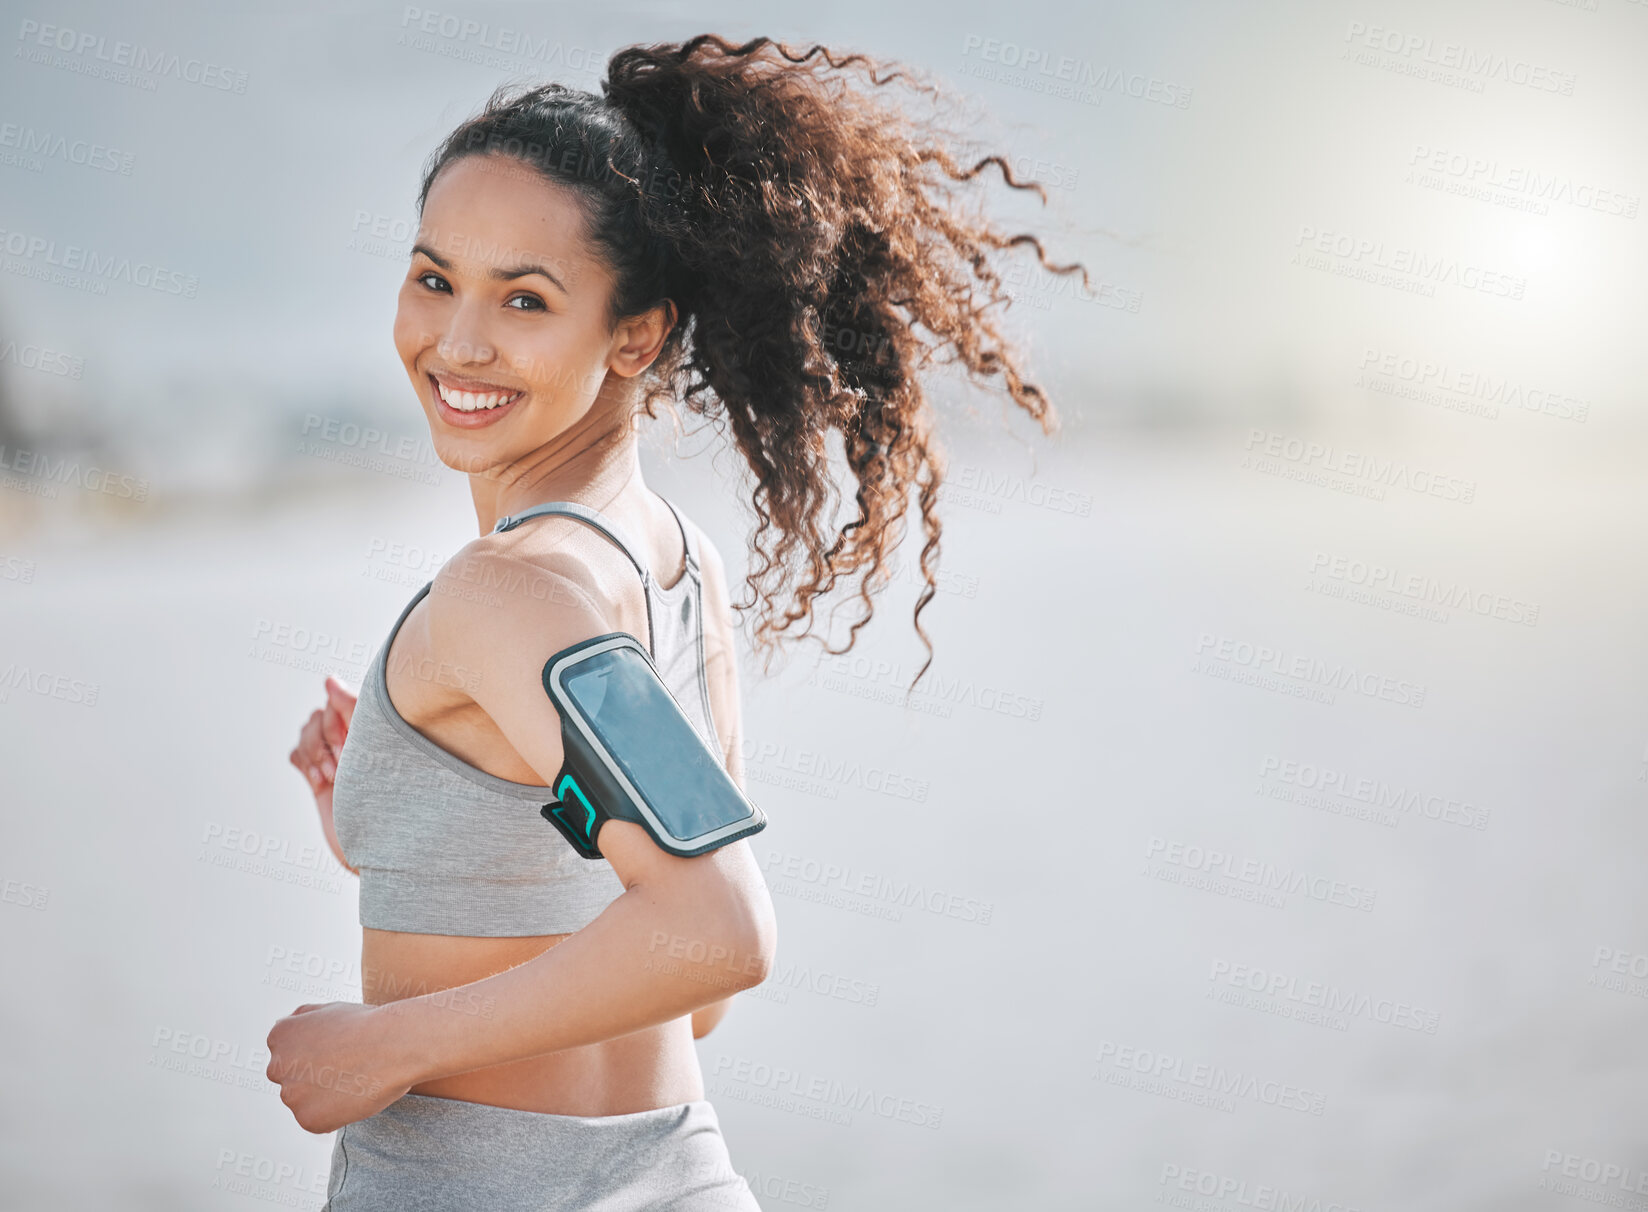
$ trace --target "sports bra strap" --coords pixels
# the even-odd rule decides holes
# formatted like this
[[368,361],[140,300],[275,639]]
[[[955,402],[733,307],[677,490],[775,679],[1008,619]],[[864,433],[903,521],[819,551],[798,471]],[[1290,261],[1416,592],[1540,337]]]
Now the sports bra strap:
[[699,562],[696,538],[693,532],[689,529],[672,503],[666,498],[660,497],[670,509],[682,534],[687,567],[687,571],[691,573],[697,573],[699,566]]
[[[644,581],[656,583],[637,553],[638,549],[624,529],[603,514],[581,503],[569,501],[555,501],[532,506],[517,513],[500,518],[495,525],[493,533],[506,531],[535,516],[554,514],[573,517],[599,530],[624,551]],[[696,575],[700,567],[696,538],[672,503],[661,497],[669,508],[683,537],[687,573]]]
[[547,514],[555,514],[572,517],[586,523],[604,534],[626,554],[641,576],[646,601],[647,621],[647,650],[656,658],[653,616],[653,602],[654,582],[649,570],[636,554],[636,548],[623,528],[597,511],[578,502],[557,501],[535,505],[512,515],[506,515],[496,522],[493,533],[499,533],[511,529],[530,518]]
[[495,525],[493,533],[498,533],[512,529],[529,518],[549,514],[569,516],[584,522],[602,532],[628,556],[645,583],[650,580],[649,570],[636,554],[636,548],[624,528],[597,511],[581,503],[570,501],[556,501],[534,505],[517,513],[500,518]]

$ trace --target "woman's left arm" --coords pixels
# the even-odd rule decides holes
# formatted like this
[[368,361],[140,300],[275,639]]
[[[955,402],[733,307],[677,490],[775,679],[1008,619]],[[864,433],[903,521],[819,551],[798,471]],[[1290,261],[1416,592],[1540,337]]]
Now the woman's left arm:
[[[661,851],[639,825],[611,820],[602,827],[598,843],[627,888],[592,923],[529,962],[457,989],[374,1006],[388,1049],[383,1061],[396,1084],[409,1084],[606,1040],[675,1019],[765,979],[777,929],[753,854],[744,840],[694,858],[680,858]],[[475,1005],[491,1005],[493,1014],[482,1020],[469,1012]]]
[[[372,1114],[424,1081],[607,1040],[678,1018],[763,981],[776,947],[776,918],[755,857],[745,839],[688,859],[666,853],[635,823],[611,819],[600,829],[599,846],[626,889],[591,923],[525,964],[460,987],[375,1006],[342,1003],[300,1008],[270,1031],[268,1077],[282,1084],[282,1098],[309,1132],[326,1132]],[[541,686],[541,669],[551,654],[580,640],[614,630],[611,611],[579,588],[589,577],[557,574],[534,564],[528,593],[477,595],[435,585],[428,618],[434,648],[471,672],[472,696],[548,786],[562,764],[559,714]],[[494,569],[491,586],[522,580],[517,561],[515,569]],[[441,572],[468,580],[480,573],[454,559]],[[567,844],[546,822],[544,846]],[[475,1005],[491,1005],[487,1018],[473,1014]]]
[[[348,1002],[302,1007],[277,1023],[268,1036],[268,1078],[281,1084],[281,1098],[306,1130],[321,1134],[372,1115],[424,1081],[611,1039],[687,1015],[765,980],[775,945],[776,925],[752,854],[745,839],[693,858],[677,858],[659,849],[641,827],[624,821],[607,821],[598,837],[602,850],[627,887],[593,922],[524,964],[465,985],[372,1007]],[[478,1005],[491,1008],[484,1018],[473,1012]],[[556,833],[545,844],[566,844]]]

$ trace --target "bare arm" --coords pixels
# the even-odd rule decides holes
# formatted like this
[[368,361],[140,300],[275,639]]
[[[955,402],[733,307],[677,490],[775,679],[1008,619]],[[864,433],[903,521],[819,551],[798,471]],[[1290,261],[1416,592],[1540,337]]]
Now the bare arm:
[[711,1032],[722,1020],[730,1008],[732,998],[728,997],[694,1011],[692,1015],[692,1032],[695,1040],[702,1038]]
[[[389,1068],[414,1083],[610,1039],[679,1018],[764,980],[777,940],[771,901],[753,854],[743,839],[691,859],[672,856],[655,845],[640,825],[609,820],[597,841],[626,889],[589,925],[526,964],[455,989],[373,1007],[387,1038]],[[547,657],[574,642],[613,630],[611,611],[578,588],[587,578],[493,555],[475,554],[463,559],[501,562],[488,584],[520,587],[493,606],[460,593],[431,593],[430,629],[439,648],[478,673],[474,699],[547,785],[561,766],[560,717],[540,684]],[[448,1007],[488,999],[495,1011],[483,1024]],[[545,845],[565,844],[546,824]]]
[[[606,1040],[676,1019],[720,998],[727,988],[748,988],[765,978],[774,930],[763,925],[740,891],[742,867],[755,872],[755,861],[741,842],[689,860],[663,854],[638,826],[611,821],[602,828],[600,843],[615,867],[646,871],[591,924],[528,963],[454,990],[374,1007],[390,1034],[390,1069],[410,1084]],[[449,1007],[477,1004],[490,1001],[494,1013],[482,1023]],[[668,869],[673,864],[722,868],[713,874]],[[645,849],[672,862],[654,866]]]

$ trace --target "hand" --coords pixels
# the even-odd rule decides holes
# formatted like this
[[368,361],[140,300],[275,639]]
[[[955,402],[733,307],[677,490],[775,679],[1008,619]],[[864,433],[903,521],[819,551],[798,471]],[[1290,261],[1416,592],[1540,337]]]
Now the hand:
[[272,1057],[265,1071],[269,1080],[280,1085],[280,1098],[307,1132],[322,1134],[370,1116],[397,1100],[409,1090],[412,1080],[399,1074],[391,1061],[385,1024],[376,1013],[379,1007],[343,1002],[301,1005],[274,1025],[265,1041]]
[[345,742],[358,696],[335,677],[328,676],[324,683],[327,699],[325,707],[316,710],[302,728],[298,744],[289,756],[289,760],[309,781],[318,799],[323,792],[329,794],[336,771],[336,762]]
[[335,777],[338,757],[344,745],[358,696],[337,679],[329,676],[324,683],[328,701],[323,709],[317,709],[301,729],[298,744],[289,755],[289,760],[309,782],[319,810],[324,834],[330,847],[343,865],[355,871],[348,863],[337,840],[332,821],[333,782]]

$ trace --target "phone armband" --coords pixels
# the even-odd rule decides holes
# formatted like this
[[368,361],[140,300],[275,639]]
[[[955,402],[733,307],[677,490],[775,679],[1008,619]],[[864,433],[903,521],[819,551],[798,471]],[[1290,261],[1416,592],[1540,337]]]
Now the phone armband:
[[635,636],[616,631],[573,644],[550,657],[541,673],[545,690],[560,715],[564,760],[551,788],[557,799],[540,810],[583,858],[601,859],[597,836],[606,819],[627,820],[642,826],[661,849],[684,858],[704,853],[764,829],[767,817],[731,780],[720,755],[692,723],[659,675],[650,654]]

